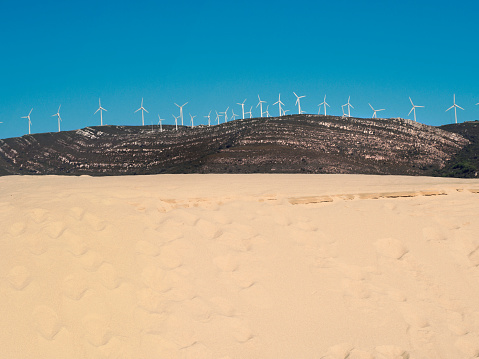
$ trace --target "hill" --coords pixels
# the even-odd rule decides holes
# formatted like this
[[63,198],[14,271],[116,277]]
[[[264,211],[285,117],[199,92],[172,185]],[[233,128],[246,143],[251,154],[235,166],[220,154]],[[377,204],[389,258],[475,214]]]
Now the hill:
[[164,131],[160,132],[158,127],[114,126],[89,127],[74,131],[28,135],[17,138],[0,140],[0,175],[19,174],[97,175],[118,175],[176,173],[353,173],[371,174],[442,175],[443,168],[454,160],[456,155],[471,145],[472,136],[467,137],[464,132],[428,126],[405,119],[364,119],[317,115],[291,115],[281,117],[238,120],[216,126],[180,127],[177,132],[173,126],[163,126]]

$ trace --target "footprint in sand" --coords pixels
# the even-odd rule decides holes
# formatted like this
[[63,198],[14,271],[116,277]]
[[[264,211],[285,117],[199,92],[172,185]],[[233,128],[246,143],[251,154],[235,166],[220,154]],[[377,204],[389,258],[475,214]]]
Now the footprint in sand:
[[447,239],[447,237],[444,233],[444,232],[437,228],[431,227],[424,227],[422,231],[424,239],[428,241],[443,241]]
[[194,330],[184,325],[184,319],[180,318],[173,314],[168,317],[166,321],[166,337],[173,342],[182,348],[187,348],[191,346],[197,342],[196,334]]
[[408,305],[403,305],[401,310],[403,318],[407,324],[408,324],[412,327],[419,328],[419,329],[428,327],[430,325],[428,320],[424,313],[419,312],[417,309],[413,308]]
[[90,272],[93,272],[97,270],[103,262],[103,260],[102,256],[98,253],[94,251],[89,251],[80,257],[80,260],[82,264],[84,269]]
[[62,235],[62,242],[64,243],[66,250],[76,257],[79,257],[85,254],[89,249],[85,243],[85,239],[77,235],[72,231],[70,229],[66,229]]
[[239,266],[239,265],[238,261],[236,257],[230,254],[226,254],[226,255],[216,257],[213,259],[213,263],[222,271],[227,272],[232,272],[237,270]]
[[160,247],[150,242],[142,240],[141,240],[136,243],[135,248],[135,253],[138,254],[146,255],[148,256],[155,257],[159,255],[161,251]]
[[340,343],[342,344],[337,344],[330,347],[328,349],[325,355],[320,357],[322,359],[344,359],[349,358],[350,353],[353,348],[352,346],[346,343]]
[[167,307],[167,302],[162,295],[156,292],[149,288],[144,288],[138,292],[137,297],[138,303],[137,301],[139,307],[151,313],[164,313]]
[[28,236],[27,239],[27,247],[30,252],[35,255],[40,255],[44,253],[49,249],[50,243],[48,239],[47,239],[45,235],[35,234],[36,235]]
[[235,340],[240,343],[245,343],[254,337],[253,333],[248,324],[245,320],[238,318],[229,318],[230,323],[229,323],[232,330],[232,333]]
[[204,344],[200,343],[196,343],[191,346],[187,348],[184,349],[184,358],[187,359],[213,359],[213,352],[207,347]]
[[73,300],[80,300],[84,295],[89,288],[85,277],[79,274],[72,275],[66,276],[63,282],[63,294],[67,297]]
[[32,209],[29,214],[33,221],[34,221],[37,223],[41,223],[47,220],[49,212],[45,209],[39,208],[34,208],[36,209]]
[[479,266],[479,247],[474,250],[475,251],[470,252],[468,257],[469,257],[470,262],[475,266]]
[[33,312],[33,318],[35,326],[37,330],[41,336],[48,340],[53,340],[56,335],[60,330],[62,326],[61,322],[56,312],[51,308],[47,306],[42,305],[35,308]]
[[457,349],[461,352],[468,358],[475,358],[479,357],[479,336],[475,333],[471,333],[461,337],[456,340],[454,344]]
[[85,213],[85,209],[80,207],[72,207],[69,212],[72,217],[80,221],[81,220],[82,220]]
[[376,241],[374,245],[378,254],[384,257],[400,260],[408,251],[405,245],[400,241],[394,238],[383,238]]
[[86,315],[81,321],[83,326],[84,336],[89,343],[95,347],[99,347],[108,343],[113,336],[108,323],[105,319],[98,315]]
[[105,229],[106,227],[106,222],[104,221],[100,218],[92,214],[93,213],[86,212],[83,217],[83,220],[87,222],[90,228],[91,228],[96,231],[101,231]]
[[195,229],[204,237],[208,239],[214,239],[218,237],[222,234],[222,231],[219,227],[213,223],[207,220],[203,219],[199,219],[196,224]]
[[214,297],[210,299],[210,301],[215,312],[219,315],[225,316],[227,317],[231,317],[235,316],[236,312],[236,310],[230,301],[222,297]]
[[7,278],[12,287],[17,290],[23,290],[31,281],[31,274],[29,270],[24,266],[14,266],[9,272],[7,276]]
[[190,300],[183,303],[184,309],[189,315],[192,318],[197,321],[205,323],[211,320],[213,312],[213,310],[208,302],[199,297],[195,297]]
[[98,269],[98,275],[102,284],[105,288],[113,290],[119,286],[121,282],[120,278],[119,278],[116,270],[111,263],[103,263]]
[[13,236],[18,236],[24,233],[27,227],[27,223],[25,222],[14,222],[9,228],[8,232]]
[[397,346],[391,345],[385,345],[381,346],[378,346],[375,348],[376,354],[374,357],[376,359],[408,359],[410,358],[409,353],[405,350]]
[[159,292],[164,292],[168,291],[172,288],[172,284],[167,276],[167,271],[156,266],[149,266],[144,269],[141,275],[141,280],[142,278],[143,283],[153,290]]
[[66,230],[66,224],[60,221],[56,221],[54,222],[50,222],[43,227],[43,229],[48,236],[53,239],[56,239],[61,236],[64,231]]
[[171,244],[163,247],[161,250],[159,257],[160,266],[164,269],[171,270],[180,267],[182,264],[182,259],[180,255],[179,256],[179,251],[174,247],[177,247],[173,244]]

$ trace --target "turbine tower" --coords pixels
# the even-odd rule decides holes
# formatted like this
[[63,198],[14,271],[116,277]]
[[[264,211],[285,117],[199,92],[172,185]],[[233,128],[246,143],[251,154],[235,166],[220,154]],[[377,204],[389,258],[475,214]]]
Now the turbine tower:
[[455,116],[455,122],[457,125],[457,108],[459,108],[463,110],[464,110],[464,109],[455,103],[455,93],[454,95],[454,102],[453,106],[452,106],[446,110],[446,112],[453,108],[454,108]]
[[242,106],[242,118],[244,119],[245,112],[244,111],[244,104],[246,100],[246,99],[241,103],[237,103],[237,104]]
[[135,113],[141,110],[142,112],[142,126],[144,126],[144,112],[150,113],[143,107],[143,99],[142,97],[141,105],[142,106],[133,113]]
[[210,121],[211,109],[209,113],[207,116],[205,116],[203,117],[208,118],[208,126],[212,126],[210,125]]
[[196,116],[197,115],[193,116],[190,114],[189,115],[191,119],[191,128],[195,127],[194,126],[193,120]]
[[181,124],[183,127],[183,108],[187,103],[188,105],[188,102],[186,103],[181,106],[180,106],[175,103],[176,106],[180,108],[180,116],[178,117],[181,117]]
[[277,104],[279,105],[279,116],[282,116],[282,110],[281,105],[285,105],[281,102],[280,98],[280,94],[279,92],[279,97],[278,101],[273,104],[273,106]]
[[265,112],[267,118],[271,117],[270,116],[269,111],[269,105],[267,105],[267,108]]
[[230,119],[232,118],[233,121],[234,121],[237,115],[237,114],[234,113],[234,110],[232,110],[232,117],[231,116]]
[[101,106],[101,101],[99,97],[99,108],[95,111],[94,115],[95,114],[99,111],[100,111],[101,121],[101,126],[103,126],[102,115],[102,111],[108,111]]
[[229,110],[229,106],[228,106],[224,113],[225,119],[225,123],[228,122],[227,110],[228,111]]
[[62,120],[60,116],[59,110],[60,112],[61,103],[56,114],[52,115],[52,117],[57,116],[58,116],[58,132],[60,132],[60,123]]
[[159,121],[158,123],[160,126],[160,132],[163,132],[162,125],[162,121],[165,119],[161,119],[160,115],[158,114]]
[[324,101],[318,105],[319,107],[318,115],[320,114],[320,110],[322,105],[324,105],[324,114],[326,117],[326,106],[331,107],[329,106],[331,105],[327,104],[326,99],[326,94],[324,97]]
[[248,118],[252,118],[252,111],[253,105],[252,107],[251,105],[250,110],[249,112],[245,112],[245,114],[249,114],[251,116]]
[[179,117],[179,116],[172,115],[175,119],[175,123],[176,131],[178,131],[178,125],[177,121]]
[[411,112],[415,113],[414,114],[414,120],[416,123],[416,117],[415,108],[424,108],[424,106],[414,105],[412,99],[409,97],[412,107],[412,108],[408,114],[408,117]]
[[33,107],[27,116],[20,117],[23,118],[28,119],[29,134],[31,134],[31,121],[30,116],[33,109]]
[[381,109],[375,110],[371,104],[369,103],[368,103],[371,108],[373,111],[374,112],[372,118],[376,118],[377,117],[376,114],[378,111],[382,111],[386,109]]
[[298,114],[302,114],[300,103],[300,99],[305,97],[307,96],[299,96],[294,92],[292,93],[295,95],[297,99],[295,105],[298,105]]
[[261,116],[259,117],[263,117],[263,113],[262,106],[263,103],[266,103],[266,101],[262,101],[260,98],[259,93],[258,96],[259,101],[256,107],[256,109],[259,105],[260,107]]
[[[350,95],[348,98],[348,102],[342,106],[347,106],[348,108],[348,113],[347,117],[350,117],[350,108],[351,108],[355,109],[354,108],[350,103]],[[345,116],[344,112],[343,113]]]
[[220,116],[216,110],[215,111],[216,115],[216,119],[218,126],[220,123]]

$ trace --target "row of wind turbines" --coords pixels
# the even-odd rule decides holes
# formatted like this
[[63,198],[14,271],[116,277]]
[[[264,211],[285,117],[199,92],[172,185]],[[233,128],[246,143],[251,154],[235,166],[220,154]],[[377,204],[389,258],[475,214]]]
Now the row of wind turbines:
[[[215,121],[220,125],[220,119],[224,116],[224,122],[228,122],[228,120],[235,120],[237,115],[232,108],[232,116],[228,117],[229,106],[224,112],[216,112],[216,116]],[[181,119],[181,125],[184,126],[183,108],[189,103],[187,102],[182,105],[175,104],[179,109],[179,116],[171,115],[174,117],[176,130],[178,130],[178,119]],[[266,111],[263,111],[263,104],[268,103],[262,100],[258,94],[258,103],[255,108],[260,107],[261,117],[271,117],[269,110],[269,105],[266,106]],[[349,95],[347,103],[341,106],[343,117],[351,117],[351,108],[355,109],[350,102],[350,97]],[[285,116],[289,110],[284,110],[284,104],[281,100],[281,94],[279,94],[278,100],[272,106],[278,105],[279,116]],[[301,110],[301,99],[307,96],[298,96],[294,91],[293,93],[296,98],[295,106],[298,106],[298,114],[303,114],[306,112]],[[241,103],[237,103],[242,108],[242,119],[245,119],[245,115],[249,115],[251,119],[253,106],[250,107],[250,110],[245,112],[245,100]],[[460,105],[456,105],[455,94],[453,96],[453,105],[446,110],[446,112],[454,108],[455,118],[455,123],[457,123],[457,108],[464,110]],[[327,107],[331,107],[326,101],[326,94],[323,101],[317,105],[319,108],[318,114],[321,114],[321,107],[324,106],[324,115],[327,115]],[[93,114],[100,112],[100,123],[103,127],[103,111],[107,111],[101,104],[101,99],[99,99],[99,107]],[[425,106],[419,105],[415,105],[409,96],[412,107],[408,114],[412,113],[416,122],[416,108],[424,108]],[[61,103],[58,110],[52,117],[57,117],[58,123],[58,132],[60,132],[62,119],[60,115]],[[141,111],[142,119],[142,126],[144,126],[144,112],[149,113],[144,107],[142,98],[140,107],[134,113]],[[28,120],[29,135],[31,132],[31,118],[32,108],[27,116],[20,117]],[[372,118],[377,118],[377,113],[386,109],[374,109],[372,105],[368,103],[373,111]],[[192,128],[194,127],[194,118],[198,116],[189,114]],[[161,133],[163,131],[162,124],[163,120],[158,113],[160,129]],[[208,115],[203,117],[208,118],[208,126],[211,126],[211,110]],[[345,110],[347,107],[347,113]]]

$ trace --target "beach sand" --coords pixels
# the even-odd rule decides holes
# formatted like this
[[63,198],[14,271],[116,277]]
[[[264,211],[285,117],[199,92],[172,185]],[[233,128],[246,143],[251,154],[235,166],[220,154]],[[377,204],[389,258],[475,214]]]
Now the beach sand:
[[0,357],[13,359],[34,358],[195,358],[317,358],[340,359],[470,358],[479,356],[479,180],[394,176],[337,175],[156,175],[152,176],[101,177],[13,176],[0,178]]

